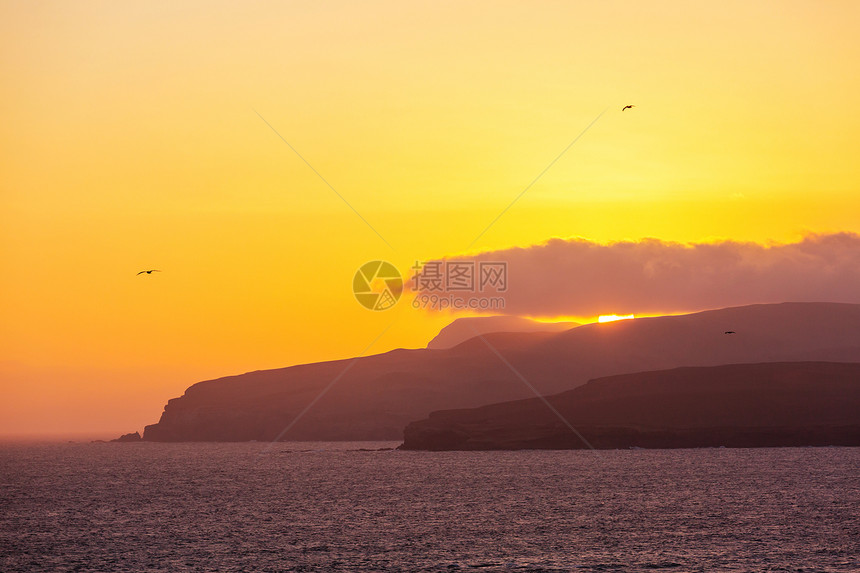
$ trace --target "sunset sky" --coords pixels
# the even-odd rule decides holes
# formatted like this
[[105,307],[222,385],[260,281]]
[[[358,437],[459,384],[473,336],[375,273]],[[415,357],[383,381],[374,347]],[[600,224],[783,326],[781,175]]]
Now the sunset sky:
[[[553,238],[580,238],[599,244],[655,238],[668,243],[797,243],[811,234],[860,233],[860,176],[856,160],[860,118],[860,42],[856,34],[860,2],[750,2],[94,2],[1,2],[0,7],[0,218],[0,435],[75,432],[112,436],[156,422],[165,403],[196,381],[249,371],[425,345],[453,316],[414,310],[405,299],[390,311],[372,312],[359,305],[351,292],[353,273],[365,262],[384,258],[407,276],[416,261],[539,245]],[[628,300],[559,310],[556,315],[592,320],[599,314],[638,312]],[[593,125],[474,243],[483,230],[593,121]],[[708,308],[708,300],[685,301],[667,312]],[[549,281],[549,276],[518,277],[522,282]],[[532,313],[551,320],[552,310]]]

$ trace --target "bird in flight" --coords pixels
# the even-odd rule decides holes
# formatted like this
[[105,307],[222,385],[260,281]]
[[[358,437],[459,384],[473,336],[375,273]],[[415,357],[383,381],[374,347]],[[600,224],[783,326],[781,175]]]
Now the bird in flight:
[[137,275],[144,274],[142,273],[150,274],[154,272],[161,272],[161,271],[156,269],[152,269],[150,270],[143,270],[137,273]]
[[625,111],[626,109],[636,107],[633,105],[627,105],[622,108],[622,111]]
[[724,334],[731,335],[729,334],[734,334],[737,332],[733,331],[729,330],[730,331],[725,331]]

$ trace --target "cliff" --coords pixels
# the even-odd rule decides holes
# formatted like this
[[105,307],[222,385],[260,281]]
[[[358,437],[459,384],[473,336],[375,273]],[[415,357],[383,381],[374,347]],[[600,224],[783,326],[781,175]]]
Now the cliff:
[[288,439],[293,440],[399,440],[407,423],[427,417],[430,411],[472,407],[535,396],[520,376],[543,395],[565,391],[602,376],[678,367],[778,361],[825,361],[860,362],[860,305],[831,303],[790,303],[739,307],[690,314],[586,325],[560,332],[490,333],[444,350],[425,349],[397,350],[379,355],[262,371],[201,382],[188,388],[183,396],[169,401],[158,423],[146,427],[143,438],[152,441],[230,441]]

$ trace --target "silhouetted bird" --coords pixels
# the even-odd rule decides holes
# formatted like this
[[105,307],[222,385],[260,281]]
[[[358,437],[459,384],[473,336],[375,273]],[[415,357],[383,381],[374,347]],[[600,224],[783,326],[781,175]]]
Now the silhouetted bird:
[[144,274],[142,273],[150,274],[154,272],[160,272],[162,271],[155,269],[151,269],[153,270],[144,270],[137,273],[137,275]]
[[734,334],[737,332],[733,331],[725,331],[724,334]]
[[625,109],[636,107],[633,105],[627,105],[622,108],[622,111],[627,110]]

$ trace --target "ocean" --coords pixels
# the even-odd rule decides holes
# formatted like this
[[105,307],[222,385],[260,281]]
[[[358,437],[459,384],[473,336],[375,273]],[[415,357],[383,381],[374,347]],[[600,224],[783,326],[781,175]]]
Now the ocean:
[[382,572],[459,571],[551,572],[562,571],[860,571],[860,448],[822,448],[473,452],[409,452],[393,450],[397,443],[328,443],[288,442],[274,443],[94,443],[0,444],[0,571],[100,571],[378,571]]

